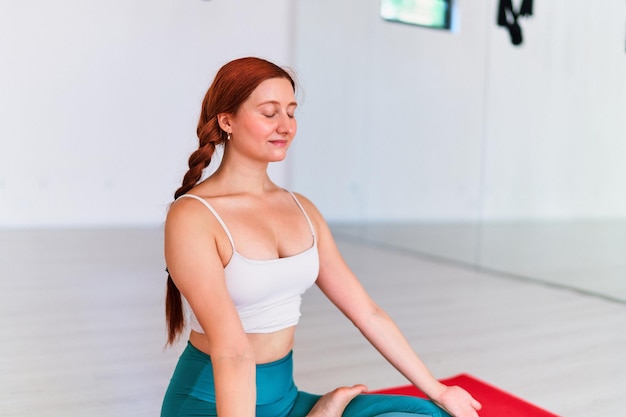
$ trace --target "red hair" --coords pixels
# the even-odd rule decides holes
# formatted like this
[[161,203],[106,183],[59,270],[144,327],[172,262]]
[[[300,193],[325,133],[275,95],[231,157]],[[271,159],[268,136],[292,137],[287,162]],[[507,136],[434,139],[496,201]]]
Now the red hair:
[[[227,134],[220,128],[217,118],[218,114],[223,113],[235,114],[242,104],[264,80],[276,78],[285,78],[290,82],[295,91],[296,86],[293,77],[284,69],[266,60],[253,57],[248,57],[234,60],[224,65],[217,73],[203,100],[200,117],[197,128],[197,134],[199,141],[199,148],[191,154],[188,161],[188,170],[183,179],[182,184],[176,191],[174,195],[174,200],[191,190],[201,179],[203,171],[209,164],[217,145],[225,142]],[[168,344],[172,344],[184,328],[184,315],[181,294],[168,271],[166,302],[166,318],[168,334]]]

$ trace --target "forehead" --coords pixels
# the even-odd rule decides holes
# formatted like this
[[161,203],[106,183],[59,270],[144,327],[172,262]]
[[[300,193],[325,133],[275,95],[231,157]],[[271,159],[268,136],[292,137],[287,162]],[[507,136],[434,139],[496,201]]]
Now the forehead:
[[271,79],[267,79],[260,83],[252,93],[247,101],[253,104],[258,104],[266,102],[277,102],[283,104],[288,104],[295,103],[295,95],[290,81],[284,78],[273,78]]

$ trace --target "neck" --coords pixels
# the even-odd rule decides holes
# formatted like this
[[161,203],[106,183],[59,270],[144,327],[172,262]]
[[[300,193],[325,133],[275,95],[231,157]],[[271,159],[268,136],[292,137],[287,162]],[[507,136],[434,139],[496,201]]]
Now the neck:
[[250,166],[243,164],[233,165],[235,164],[222,164],[212,176],[215,181],[223,183],[221,184],[232,193],[237,193],[260,194],[264,192],[276,188],[275,184],[271,180],[267,172],[267,163],[264,167]]
[[219,167],[212,176],[214,181],[221,183],[222,189],[229,193],[237,193],[260,194],[270,190],[274,190],[278,187],[270,180],[267,170],[269,165],[269,161],[263,161],[246,157],[240,153],[234,152],[226,147]]

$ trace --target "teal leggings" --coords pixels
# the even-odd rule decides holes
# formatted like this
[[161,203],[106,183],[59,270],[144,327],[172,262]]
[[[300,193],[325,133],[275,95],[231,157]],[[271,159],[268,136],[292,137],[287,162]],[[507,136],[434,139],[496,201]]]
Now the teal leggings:
[[[210,357],[188,343],[180,358],[165,395],[160,417],[217,417],[215,402],[213,371]],[[321,396],[298,391],[293,380],[293,364],[291,351],[287,356],[277,361],[266,364],[257,365],[256,375],[257,381],[257,396],[256,417],[305,417]],[[450,417],[447,413],[430,401],[414,397],[407,396],[372,394],[362,394],[353,399],[348,405],[343,413],[343,417]]]

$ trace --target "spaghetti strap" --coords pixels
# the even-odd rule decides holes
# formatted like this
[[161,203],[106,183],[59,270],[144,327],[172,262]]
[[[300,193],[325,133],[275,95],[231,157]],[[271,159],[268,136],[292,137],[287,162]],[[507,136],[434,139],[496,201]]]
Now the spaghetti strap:
[[185,194],[179,197],[180,198],[187,197],[195,199],[199,201],[207,207],[212,213],[221,225],[228,237],[232,247],[233,251],[235,251],[235,246],[234,241],[226,225],[222,219],[213,207],[204,199],[196,195],[192,194]]
[[301,204],[293,192],[289,191],[289,192],[301,210],[309,225],[314,241],[315,243],[316,241],[316,237],[314,228],[312,223],[309,217]]

